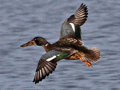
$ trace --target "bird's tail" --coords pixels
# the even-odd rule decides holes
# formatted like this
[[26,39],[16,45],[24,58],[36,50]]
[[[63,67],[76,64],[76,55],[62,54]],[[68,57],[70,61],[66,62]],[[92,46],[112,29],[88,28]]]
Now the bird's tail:
[[100,50],[98,50],[98,47],[93,47],[89,49],[88,48],[89,52],[85,53],[85,54],[82,58],[83,61],[94,62],[98,62],[96,61],[100,60]]

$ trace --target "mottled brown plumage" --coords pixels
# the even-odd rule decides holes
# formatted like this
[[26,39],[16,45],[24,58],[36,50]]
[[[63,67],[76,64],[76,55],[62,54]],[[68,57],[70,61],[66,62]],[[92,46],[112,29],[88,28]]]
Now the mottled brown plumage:
[[41,46],[45,49],[46,53],[44,54],[43,54],[38,63],[35,74],[33,81],[33,82],[37,83],[43,79],[55,70],[58,61],[59,61],[63,59],[70,60],[76,60],[80,59],[83,62],[89,67],[92,66],[91,62],[95,62],[99,60],[100,58],[100,52],[97,47],[90,48],[90,49],[84,46],[83,45],[82,39],[81,36],[81,30],[80,26],[84,24],[87,19],[88,15],[87,17],[88,13],[87,6],[83,4],[80,5],[80,6],[73,15],[72,15],[66,20],[62,23],[61,28],[60,36],[59,40],[52,44],[50,44],[47,40],[42,37],[36,37],[34,38],[30,41],[20,46],[23,47],[35,45]]

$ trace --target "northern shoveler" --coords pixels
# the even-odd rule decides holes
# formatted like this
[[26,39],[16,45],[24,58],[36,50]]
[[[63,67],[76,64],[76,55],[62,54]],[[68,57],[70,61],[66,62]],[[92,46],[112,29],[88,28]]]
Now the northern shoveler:
[[38,64],[34,78],[33,82],[37,83],[43,79],[55,70],[58,61],[59,61],[63,59],[72,60],[77,60],[79,59],[85,63],[88,67],[93,65],[89,62],[95,62],[99,60],[100,58],[100,51],[96,49],[98,48],[96,47],[95,47],[88,49],[87,47],[83,46],[83,43],[81,37],[81,30],[80,26],[84,24],[87,19],[88,12],[87,7],[87,6],[82,3],[80,6],[73,15],[72,15],[66,20],[65,20],[61,26],[61,30],[60,39],[56,42],[52,44],[51,44],[42,37],[36,37],[34,38],[30,41],[20,46],[23,47],[35,45],[41,46],[44,47],[44,48],[46,52],[40,59],[38,63]]

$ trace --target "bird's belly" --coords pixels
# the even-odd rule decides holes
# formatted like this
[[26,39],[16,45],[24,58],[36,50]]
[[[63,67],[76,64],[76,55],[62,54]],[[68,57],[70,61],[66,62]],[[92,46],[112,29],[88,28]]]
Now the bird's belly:
[[84,56],[85,55],[81,52],[76,52],[78,53],[75,53],[64,59],[71,60],[78,60],[79,58]]
[[68,56],[70,57],[64,58],[67,60],[75,60],[79,59],[78,56],[77,57],[74,53],[73,55]]

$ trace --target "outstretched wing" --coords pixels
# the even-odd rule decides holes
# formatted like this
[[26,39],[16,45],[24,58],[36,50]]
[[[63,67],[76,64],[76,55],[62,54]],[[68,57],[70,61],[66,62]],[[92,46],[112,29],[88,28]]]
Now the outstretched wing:
[[48,75],[53,72],[55,69],[58,61],[67,57],[68,55],[69,57],[69,54],[59,50],[52,50],[43,55],[42,56],[39,61],[38,64],[34,78],[33,82],[35,82],[35,84],[40,82],[38,81],[42,81],[42,78],[43,80],[46,76],[50,76]]
[[88,15],[87,17],[88,13],[87,6],[86,5],[82,3],[80,6],[73,15],[70,16],[67,20],[67,22],[72,23],[76,25],[79,25],[80,26],[84,24],[87,19]]
[[70,16],[61,26],[61,31],[60,38],[67,36],[76,37],[81,40],[82,40],[81,37],[81,30],[80,26],[84,24],[87,19],[88,15],[87,17],[88,13],[87,6],[82,3],[80,6],[73,15]]

